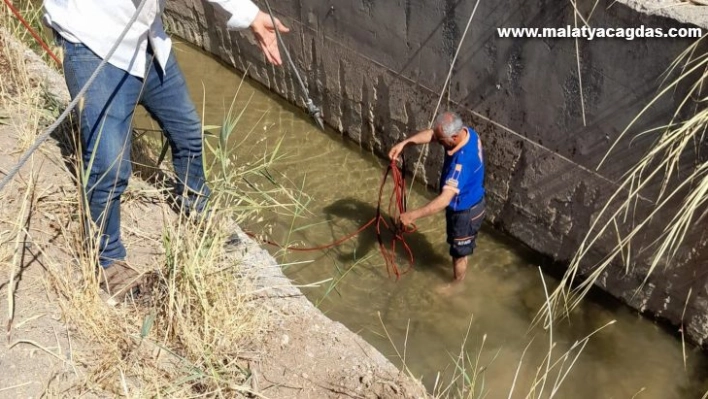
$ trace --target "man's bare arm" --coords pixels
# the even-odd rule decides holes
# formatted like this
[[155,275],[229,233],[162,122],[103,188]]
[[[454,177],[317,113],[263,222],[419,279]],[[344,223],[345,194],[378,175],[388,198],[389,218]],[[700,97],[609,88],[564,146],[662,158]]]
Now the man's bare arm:
[[455,190],[444,188],[440,195],[439,195],[424,206],[400,215],[400,220],[403,225],[409,225],[414,223],[417,219],[429,216],[444,210],[450,203],[456,194]]
[[388,155],[391,160],[397,160],[399,155],[407,144],[413,144],[417,145],[430,143],[433,139],[434,133],[432,129],[426,129],[418,132],[412,136],[400,142],[391,148]]

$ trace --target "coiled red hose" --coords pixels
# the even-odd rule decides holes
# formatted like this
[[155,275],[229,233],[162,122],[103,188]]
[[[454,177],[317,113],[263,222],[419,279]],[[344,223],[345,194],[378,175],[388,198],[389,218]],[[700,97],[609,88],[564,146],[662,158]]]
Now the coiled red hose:
[[[382,256],[386,264],[388,276],[395,275],[397,280],[413,266],[414,260],[412,250],[406,242],[404,235],[416,231],[416,226],[402,226],[398,220],[398,216],[406,211],[405,179],[402,169],[397,165],[396,161],[392,161],[385,172],[381,181],[376,215],[355,231],[328,244],[310,247],[283,246],[273,241],[260,239],[257,235],[251,232],[245,231],[247,235],[264,243],[288,250],[304,252],[322,250],[334,247],[356,236],[370,226],[375,224],[377,239]],[[388,211],[391,219],[387,222],[381,211],[384,193],[384,187],[390,174],[393,181],[393,190],[389,198]],[[407,255],[408,267],[402,270],[396,261],[396,248],[400,243]],[[382,234],[383,229],[389,230],[392,234],[390,244],[385,243]]]

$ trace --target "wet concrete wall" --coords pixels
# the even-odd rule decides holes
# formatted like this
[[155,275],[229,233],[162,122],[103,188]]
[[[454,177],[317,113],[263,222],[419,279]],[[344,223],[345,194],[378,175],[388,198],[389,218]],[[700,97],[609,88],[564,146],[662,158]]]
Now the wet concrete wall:
[[[624,129],[660,90],[664,70],[692,41],[673,39],[597,39],[592,41],[567,39],[507,39],[498,37],[496,27],[558,27],[576,24],[571,2],[564,0],[517,0],[481,1],[466,36],[464,32],[475,5],[475,1],[365,0],[338,2],[330,0],[273,1],[274,12],[293,30],[284,39],[315,103],[322,105],[327,124],[380,155],[406,135],[428,126],[441,97],[443,109],[458,110],[481,134],[486,153],[489,221],[521,242],[563,263],[570,260],[603,206],[617,188],[621,177],[647,150],[657,137],[656,133],[619,141],[601,168],[597,166]],[[639,293],[636,289],[645,279],[652,242],[670,220],[670,211],[653,216],[649,231],[634,241],[629,265],[617,263],[599,281],[601,287],[633,307],[679,325],[682,319],[692,341],[708,344],[708,297],[707,278],[702,266],[708,264],[705,229],[698,223],[689,233],[684,249],[671,264],[659,266]],[[302,93],[290,68],[267,66],[250,32],[227,32],[224,28],[228,15],[215,5],[197,0],[167,1],[166,22],[170,30],[241,70],[290,101],[303,106]],[[669,17],[641,9],[643,2],[600,1],[593,9],[590,24],[596,27],[689,27],[708,19],[702,10]],[[682,85],[652,105],[630,132],[636,133],[668,123],[686,90]],[[408,160],[421,160],[418,177],[435,187],[442,160],[441,149],[433,146],[423,152],[419,149],[407,150]],[[626,233],[635,222],[644,220],[654,207],[659,183],[655,182],[643,192],[627,222],[618,224],[619,233]],[[585,258],[588,267],[608,254],[617,241],[614,226]],[[459,42],[463,41],[447,92],[442,89]],[[706,153],[705,141],[683,164],[689,168]],[[588,17],[594,2],[580,12]]]

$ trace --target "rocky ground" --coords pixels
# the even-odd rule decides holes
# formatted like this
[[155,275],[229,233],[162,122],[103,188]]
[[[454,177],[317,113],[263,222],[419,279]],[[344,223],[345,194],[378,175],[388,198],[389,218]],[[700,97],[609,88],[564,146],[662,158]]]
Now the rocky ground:
[[[119,364],[92,364],[84,360],[104,350],[100,342],[94,342],[82,333],[82,320],[67,316],[81,305],[60,289],[97,290],[95,286],[69,287],[82,281],[72,275],[76,273],[77,255],[71,232],[78,218],[69,211],[78,194],[69,168],[71,155],[51,138],[0,194],[0,318],[6,333],[6,342],[0,346],[0,397],[74,396],[78,392],[86,396],[141,396],[136,388],[149,382],[126,378]],[[257,337],[248,337],[238,352],[238,361],[248,365],[249,377],[242,388],[228,394],[212,392],[211,396],[242,396],[276,398],[413,398],[428,396],[420,383],[403,374],[370,345],[340,324],[327,319],[284,276],[273,258],[234,226],[239,243],[229,246],[222,262],[238,262],[248,270],[252,278],[255,306],[268,309],[264,330]],[[0,177],[4,177],[37,133],[36,129],[52,121],[68,100],[61,76],[26,49],[19,50],[20,58],[7,57],[7,46],[20,46],[0,29],[0,73],[3,90],[0,94]],[[158,262],[165,257],[163,247],[153,244],[161,239],[164,224],[174,218],[155,188],[135,177],[123,204],[124,236],[130,255],[129,261],[139,267]],[[20,100],[28,89],[50,94],[40,100],[46,109],[38,114],[29,112]],[[136,345],[138,350],[125,352],[132,355],[138,353],[139,362],[161,364],[166,351],[144,351],[145,346]],[[106,305],[95,312],[115,313],[129,319],[132,311]],[[132,313],[150,314],[150,309],[137,308]],[[126,357],[126,364],[135,359]]]

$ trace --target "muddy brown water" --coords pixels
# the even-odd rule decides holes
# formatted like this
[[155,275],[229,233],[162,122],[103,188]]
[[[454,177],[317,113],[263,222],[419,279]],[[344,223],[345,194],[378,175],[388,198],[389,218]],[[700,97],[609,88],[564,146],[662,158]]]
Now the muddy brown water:
[[[442,214],[418,221],[418,231],[407,238],[415,257],[415,267],[398,280],[389,277],[372,228],[330,250],[298,253],[267,246],[294,283],[304,285],[332,278],[317,287],[301,288],[305,295],[332,319],[340,322],[367,340],[399,367],[403,364],[433,392],[449,382],[462,347],[467,355],[466,370],[479,370],[476,389],[491,398],[511,397],[527,397],[537,374],[545,371],[544,359],[549,354],[549,332],[529,325],[545,299],[538,258],[519,244],[487,228],[482,231],[464,283],[454,292],[438,292],[452,277],[445,239],[444,218]],[[175,50],[192,95],[207,125],[220,125],[234,96],[237,111],[246,108],[230,141],[237,146],[235,163],[256,162],[279,146],[278,159],[268,173],[277,183],[293,189],[297,200],[307,207],[265,213],[262,220],[243,227],[262,232],[282,244],[310,247],[325,244],[354,231],[375,214],[379,185],[387,162],[333,132],[324,133],[318,130],[303,111],[284,103],[249,81],[242,82],[241,75],[187,44],[176,43]],[[549,397],[556,378],[570,370],[555,397],[565,398],[699,398],[708,387],[705,355],[687,346],[685,366],[681,341],[659,326],[607,298],[587,300],[569,321],[557,322],[552,331],[554,363],[570,350],[572,355],[551,370],[542,397]],[[410,198],[410,207],[423,204],[434,195],[417,184]],[[573,344],[613,320],[617,321],[593,335],[574,363]],[[550,290],[557,280],[542,274]],[[149,123],[143,114],[135,122],[143,127]],[[538,397],[540,384],[531,396]]]

